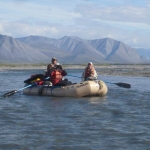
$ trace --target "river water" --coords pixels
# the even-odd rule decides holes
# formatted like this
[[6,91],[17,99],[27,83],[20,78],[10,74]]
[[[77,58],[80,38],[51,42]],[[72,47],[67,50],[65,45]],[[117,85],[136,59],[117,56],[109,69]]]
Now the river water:
[[[15,70],[11,71],[1,71],[0,76],[0,148],[2,150],[56,150],[127,150],[131,149],[138,150],[150,150],[150,78],[142,77],[105,76],[99,76],[99,79],[108,82],[122,82],[131,84],[131,89],[121,88],[114,84],[107,84],[109,91],[105,97],[84,97],[80,98],[62,97],[30,96],[24,95],[21,91],[7,98],[3,98],[3,94],[13,90],[17,90],[23,87],[24,85],[23,81],[30,77],[33,74],[42,73],[42,70]],[[81,76],[81,70],[73,70],[66,70],[70,75]],[[67,76],[68,79],[74,82],[80,82],[80,78]]]

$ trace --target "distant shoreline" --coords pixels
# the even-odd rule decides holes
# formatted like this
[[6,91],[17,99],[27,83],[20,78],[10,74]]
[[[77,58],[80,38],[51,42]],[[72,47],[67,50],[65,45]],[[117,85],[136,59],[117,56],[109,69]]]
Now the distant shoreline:
[[[98,65],[96,63],[95,67],[99,75],[103,75],[108,76],[108,75],[115,76],[135,76],[150,77],[150,65],[123,65],[119,64],[115,65],[110,64],[112,65],[105,64],[107,65],[102,64]],[[46,70],[47,65],[0,65],[0,71],[13,70],[34,70],[41,69]],[[83,69],[87,66],[85,65],[62,65],[64,69]]]

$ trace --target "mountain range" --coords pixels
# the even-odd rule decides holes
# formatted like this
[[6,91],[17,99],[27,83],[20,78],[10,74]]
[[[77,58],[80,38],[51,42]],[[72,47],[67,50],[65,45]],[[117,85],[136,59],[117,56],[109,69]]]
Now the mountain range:
[[87,63],[90,61],[97,64],[102,63],[113,63],[130,64],[134,64],[149,63],[149,60],[142,56],[140,56],[138,52],[133,48],[123,43],[123,42],[108,38],[100,39],[88,40],[82,39],[78,37],[69,36],[65,36],[61,38],[57,39],[40,36],[31,36],[19,38],[15,38],[5,35],[0,35],[0,63],[48,63],[50,62],[52,57],[56,57],[59,61],[60,62],[66,64],[76,64]]

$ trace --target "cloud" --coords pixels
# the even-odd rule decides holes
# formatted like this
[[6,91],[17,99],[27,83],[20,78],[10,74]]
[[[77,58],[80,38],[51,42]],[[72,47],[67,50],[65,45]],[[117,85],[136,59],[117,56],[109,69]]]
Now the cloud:
[[55,38],[59,38],[65,35],[76,36],[86,39],[95,39],[109,37],[118,40],[135,47],[145,47],[150,48],[150,45],[148,39],[150,39],[150,2],[147,0],[140,0],[136,1],[128,0],[118,0],[114,1],[110,0],[101,0],[101,2],[98,0],[76,0],[72,1],[66,0],[62,1],[48,0],[40,1],[42,0],[21,0],[7,0],[0,2],[0,11],[1,9],[0,18],[0,33],[8,35],[15,37],[20,37],[32,35],[38,35]]
[[26,1],[26,3],[18,7],[16,4],[12,3],[10,3],[0,2],[0,8],[3,13],[0,14],[0,20],[13,21],[20,21],[37,22],[41,22],[58,23],[67,24],[69,25],[74,23],[74,19],[81,17],[80,13],[75,12],[69,9],[70,10],[67,10],[61,6],[50,5],[46,5],[39,3],[33,3]]
[[[103,7],[98,5],[94,5],[95,4],[91,5],[78,5],[76,8],[76,12],[80,13],[83,17],[90,19],[98,19],[112,21],[117,21],[132,22],[141,23],[141,22],[145,23],[150,24],[150,19],[146,19],[149,18],[150,18],[150,10],[149,12],[150,7],[144,7],[126,6],[111,6]],[[88,8],[90,8],[90,12],[89,10]]]
[[[150,7],[148,5],[144,6],[139,6],[140,4],[138,6],[128,5],[122,6],[122,5],[118,7],[118,5],[114,6],[107,6],[107,7],[94,4],[90,5],[89,4],[87,5],[78,5],[75,10],[77,12],[81,14],[83,18],[76,19],[76,25],[81,26],[87,29],[91,36],[87,35],[87,37],[95,38],[100,37],[100,38],[107,37],[113,38],[135,47],[150,47],[148,40],[150,37],[150,18],[150,13],[149,9]],[[89,10],[88,8],[90,8],[90,12]]]

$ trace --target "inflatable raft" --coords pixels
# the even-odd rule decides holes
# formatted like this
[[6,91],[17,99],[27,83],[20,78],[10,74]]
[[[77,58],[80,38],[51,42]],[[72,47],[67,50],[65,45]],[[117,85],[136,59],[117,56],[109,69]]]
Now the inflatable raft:
[[[66,86],[59,86],[41,85],[37,85],[27,88],[23,90],[23,93],[29,95],[40,95],[47,96],[64,97],[76,97],[93,96],[105,96],[108,90],[106,85],[103,81],[99,80],[94,80],[96,81],[86,81],[76,84],[74,84]],[[27,86],[26,84],[25,86]]]

